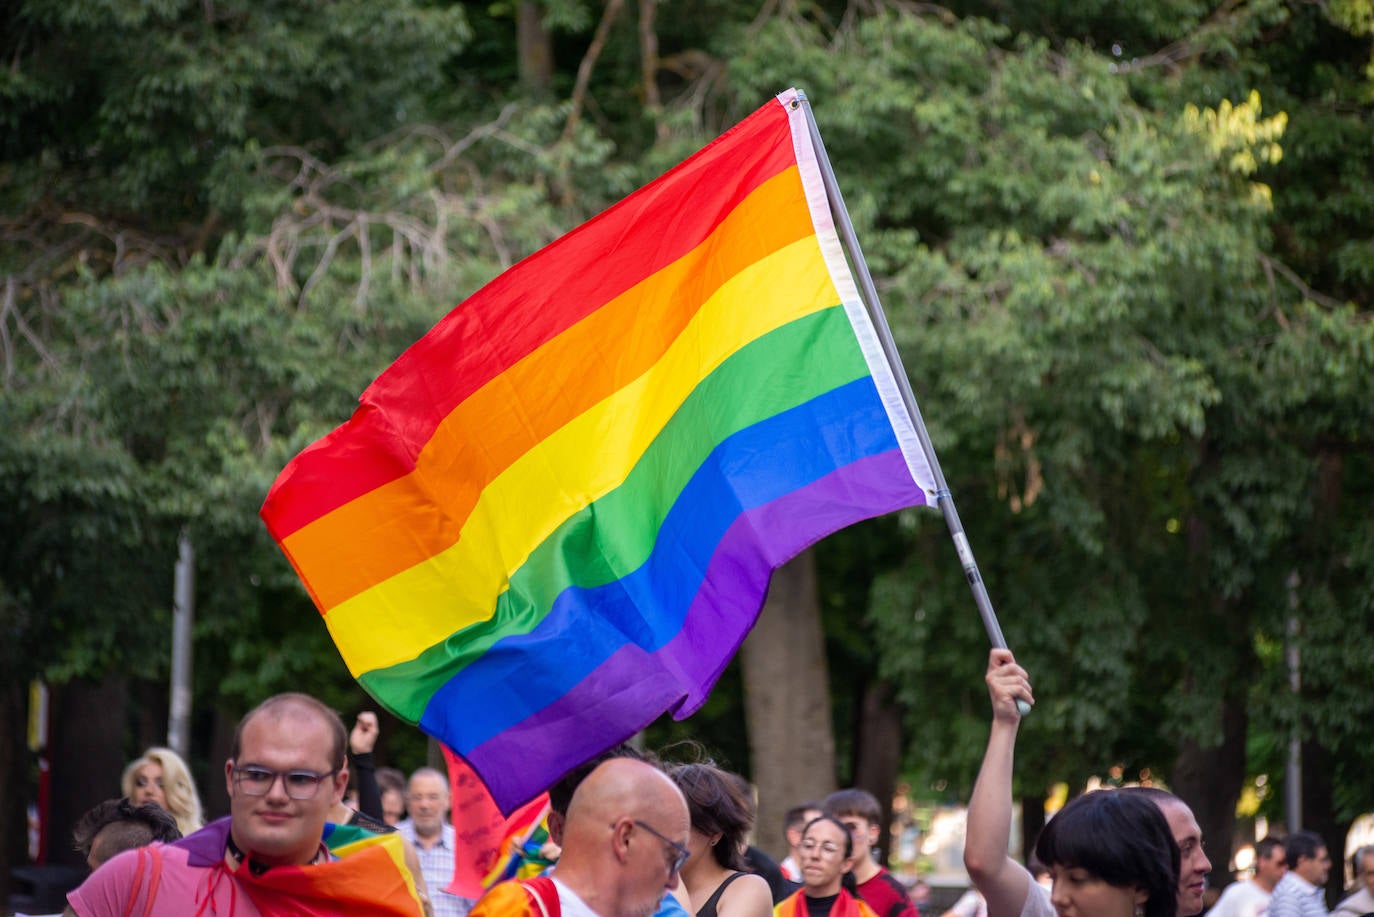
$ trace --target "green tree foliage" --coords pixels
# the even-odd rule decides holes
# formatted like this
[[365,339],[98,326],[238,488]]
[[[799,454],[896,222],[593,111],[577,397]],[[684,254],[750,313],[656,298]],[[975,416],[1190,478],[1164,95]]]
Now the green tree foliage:
[[[1333,177],[1288,172],[1299,123],[1243,83],[1219,49],[1260,38],[1260,24],[1288,24],[1288,12],[1272,5],[1229,18],[1180,9],[1130,26],[1086,21],[1040,39],[1019,31],[1032,23],[894,12],[832,26],[820,18],[779,16],[748,38],[731,64],[731,79],[746,96],[797,81],[809,89],[919,394],[1011,641],[1037,674],[1041,704],[1025,731],[1022,773],[1030,789],[1127,764],[1127,778],[1146,768],[1167,780],[1186,742],[1211,747],[1221,741],[1223,712],[1257,686],[1256,721],[1279,729],[1271,704],[1334,747],[1361,719],[1305,691],[1299,715],[1281,688],[1283,670],[1257,654],[1255,641],[1281,635],[1290,607],[1286,580],[1317,531],[1360,546],[1341,516],[1368,506],[1367,404],[1348,383],[1371,369],[1368,311],[1316,292],[1284,260],[1283,189],[1299,182],[1315,196]],[[986,719],[980,678],[985,640],[939,518],[912,514],[910,565],[880,580],[869,611],[879,669],[904,688],[913,737],[912,764],[929,779],[947,778],[967,792]],[[1304,638],[1348,659],[1349,631],[1369,629],[1354,587],[1339,600],[1304,588],[1301,608],[1312,621]],[[1176,40],[1174,67],[1124,56],[1119,42],[1160,42]],[[1332,449],[1341,456],[1345,490],[1326,508],[1317,498]],[[1189,96],[1208,82],[1237,90],[1228,98]],[[1364,161],[1350,144],[1330,151],[1357,170]],[[1318,537],[1346,566],[1353,554]],[[1179,66],[1211,55],[1221,68]]]
[[166,228],[168,220],[193,219],[212,208],[233,211],[239,191],[231,176],[242,168],[243,145],[304,141],[324,156],[335,156],[356,140],[360,128],[370,134],[411,121],[424,111],[448,61],[460,50],[469,32],[462,6],[430,7],[419,4],[252,2],[120,2],[27,0],[7,6],[3,44],[8,65],[0,79],[0,128],[6,161],[19,166],[15,185],[60,205],[70,203]]
[[[193,533],[200,572],[197,666],[200,698],[241,706],[277,688],[308,687],[347,709],[361,702],[306,597],[255,516],[270,481],[291,456],[345,419],[364,386],[453,303],[501,270],[674,163],[788,84],[807,90],[1009,640],[1035,674],[1040,705],[1025,729],[1021,775],[1029,792],[1122,765],[1172,776],[1189,750],[1233,742],[1228,715],[1242,711],[1255,768],[1273,768],[1290,728],[1329,753],[1339,817],[1372,805],[1359,775],[1373,720],[1363,683],[1374,625],[1370,377],[1374,378],[1369,3],[1054,0],[1033,4],[862,2],[536,3],[555,56],[549,99],[517,90],[516,3],[22,0],[0,11],[0,333],[0,626],[14,677],[72,678],[123,670],[161,679],[177,533]],[[866,679],[888,679],[908,713],[911,774],[966,791],[985,732],[984,636],[938,515],[912,511],[827,541],[818,558],[843,748]],[[1304,694],[1291,697],[1280,650],[1293,611],[1303,620]],[[743,767],[740,736],[704,737]],[[709,710],[729,731],[739,711],[723,696]]]

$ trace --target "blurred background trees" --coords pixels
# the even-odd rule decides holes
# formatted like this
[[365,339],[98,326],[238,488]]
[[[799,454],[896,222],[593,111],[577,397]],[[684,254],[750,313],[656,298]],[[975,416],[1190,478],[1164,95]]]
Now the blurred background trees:
[[[1278,786],[1292,734],[1304,742],[1305,821],[1337,845],[1352,817],[1374,806],[1364,764],[1374,736],[1374,461],[1374,295],[1374,71],[1368,3],[1199,0],[1001,2],[525,0],[519,3],[18,0],[0,11],[0,626],[4,681],[0,868],[22,861],[22,810],[36,779],[21,746],[29,680],[52,684],[55,710],[84,742],[53,759],[76,811],[113,792],[120,764],[164,735],[173,560],[180,531],[194,538],[198,571],[193,764],[212,801],[227,729],[247,706],[278,689],[310,689],[348,713],[366,704],[255,511],[288,457],[344,420],[366,384],[449,308],[501,270],[658,174],[790,84],[807,90],[1009,642],[1034,675],[1040,704],[1024,728],[1018,778],[1033,810],[1053,782],[1161,778],[1195,804],[1219,874],[1226,871],[1237,801],[1261,773]],[[782,664],[799,645],[762,629],[698,716],[650,730],[651,745],[692,734],[736,770],[761,775],[805,771],[791,788],[862,782],[884,797],[898,774],[921,794],[966,799],[986,733],[985,639],[939,515],[910,511],[835,535],[786,572],[766,613],[824,649],[820,723],[744,702],[819,670]],[[383,747],[394,763],[419,764],[423,740],[390,721]],[[786,798],[763,785],[760,833],[772,848]],[[1283,653],[1291,624],[1302,659],[1302,689],[1292,692]]]

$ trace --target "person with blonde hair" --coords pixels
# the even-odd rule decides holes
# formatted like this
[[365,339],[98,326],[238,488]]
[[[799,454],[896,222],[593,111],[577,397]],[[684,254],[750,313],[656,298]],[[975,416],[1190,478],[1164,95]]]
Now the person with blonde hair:
[[122,792],[136,806],[151,802],[159,806],[173,816],[182,835],[187,836],[204,826],[202,806],[193,780],[183,759],[172,750],[164,747],[153,747],[127,766],[122,777]]

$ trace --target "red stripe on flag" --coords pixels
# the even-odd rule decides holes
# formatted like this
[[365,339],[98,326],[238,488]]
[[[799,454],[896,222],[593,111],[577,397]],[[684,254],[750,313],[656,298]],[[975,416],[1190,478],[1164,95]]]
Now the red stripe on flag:
[[[648,185],[505,272],[456,308],[406,352],[365,391],[351,420],[293,459],[277,479],[260,513],[278,542],[315,519],[413,470],[419,452],[448,413],[496,376],[643,279],[683,256],[709,235],[719,217],[763,182],[795,163],[786,113],[781,105],[767,105],[669,173],[676,177],[669,192],[661,181]],[[278,502],[275,495],[289,483],[292,499]]]

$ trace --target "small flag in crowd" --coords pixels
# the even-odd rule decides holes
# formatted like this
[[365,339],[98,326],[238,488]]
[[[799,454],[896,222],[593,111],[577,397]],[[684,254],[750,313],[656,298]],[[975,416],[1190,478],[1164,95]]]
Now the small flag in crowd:
[[455,868],[453,880],[445,890],[460,897],[476,899],[495,881],[516,876],[503,874],[512,864],[512,852],[537,832],[548,811],[548,795],[544,792],[507,816],[501,812],[482,781],[463,760],[444,747],[451,792],[451,817],[455,832]]

